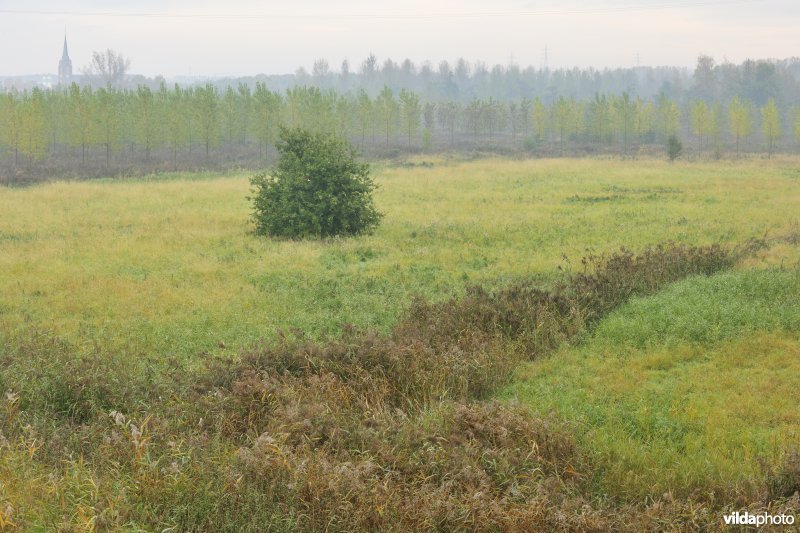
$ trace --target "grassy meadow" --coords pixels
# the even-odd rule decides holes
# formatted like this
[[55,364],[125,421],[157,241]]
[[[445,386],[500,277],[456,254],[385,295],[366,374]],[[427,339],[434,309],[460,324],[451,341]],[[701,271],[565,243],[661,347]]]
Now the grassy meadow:
[[[201,352],[240,347],[261,337],[273,337],[278,329],[300,328],[313,336],[336,333],[343,323],[387,329],[414,294],[438,300],[470,284],[497,284],[522,276],[552,277],[565,256],[575,263],[587,250],[608,251],[623,246],[634,249],[669,240],[692,244],[735,243],[754,236],[781,234],[798,222],[800,171],[795,160],[671,165],[660,161],[568,160],[514,161],[491,159],[468,162],[437,161],[433,167],[379,167],[377,206],[387,215],[374,236],[321,242],[271,241],[251,234],[248,175],[197,178],[179,175],[160,180],[60,182],[22,189],[0,189],[0,299],[0,318],[4,335],[34,328],[47,330],[79,344],[95,343],[134,353],[150,352],[190,358]],[[793,249],[773,250],[772,262],[789,264],[798,257]]]
[[598,491],[623,500],[668,492],[684,498],[695,492],[717,493],[713,497],[727,502],[755,497],[755,481],[763,476],[765,467],[772,467],[785,459],[784,453],[800,449],[800,323],[800,272],[769,269],[726,273],[680,281],[656,295],[634,299],[602,320],[586,342],[522,366],[516,380],[501,394],[533,407],[539,414],[554,413],[573,424],[583,446],[601,468],[595,480]]
[[[204,530],[495,529],[696,529],[717,527],[723,508],[793,508],[784,499],[800,488],[800,426],[796,407],[800,398],[800,159],[786,158],[668,164],[659,160],[570,159],[524,160],[431,158],[375,165],[378,207],[386,217],[374,235],[321,241],[277,241],[252,234],[248,175],[165,175],[141,179],[56,182],[25,188],[0,188],[0,390],[6,394],[0,417],[0,525],[37,530]],[[596,277],[561,279],[584,271],[581,257],[672,242],[690,247],[720,245],[724,251],[765,235],[768,244],[742,257],[729,252],[663,252],[676,271],[658,279],[659,255],[629,263],[621,274],[601,261]],[[585,309],[559,303],[585,301],[569,291],[599,285]],[[565,324],[540,338],[537,328],[562,319]],[[377,332],[357,338],[345,324]],[[519,325],[512,335],[502,330],[506,320]],[[655,278],[641,290],[636,278]]]

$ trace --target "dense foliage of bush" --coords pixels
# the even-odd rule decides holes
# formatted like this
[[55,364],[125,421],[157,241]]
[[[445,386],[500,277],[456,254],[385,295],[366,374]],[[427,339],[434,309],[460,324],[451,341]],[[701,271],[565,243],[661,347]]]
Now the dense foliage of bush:
[[382,216],[374,206],[372,193],[376,186],[371,178],[369,164],[358,161],[354,150],[345,140],[329,134],[313,133],[300,129],[282,129],[277,148],[280,155],[278,164],[271,174],[259,174],[251,180],[254,190],[254,218],[257,233],[285,238],[348,236],[371,232],[378,224]]
[[670,135],[667,141],[667,153],[669,161],[671,162],[675,160],[682,154],[683,150],[683,146],[681,142],[676,135]]

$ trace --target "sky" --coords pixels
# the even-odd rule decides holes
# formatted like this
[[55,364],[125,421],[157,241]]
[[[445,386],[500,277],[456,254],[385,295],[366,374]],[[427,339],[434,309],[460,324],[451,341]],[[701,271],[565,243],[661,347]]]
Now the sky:
[[319,0],[266,1],[244,0],[145,0],[135,1],[109,0],[0,0],[0,76],[56,72],[66,30],[74,72],[79,73],[89,62],[92,52],[113,49],[131,59],[131,72],[148,76],[237,76],[291,73],[302,67],[310,71],[315,60],[324,57],[335,71],[346,58],[354,71],[371,52],[381,64],[387,57],[399,62],[408,57],[418,65],[427,60],[434,65],[462,57],[471,62],[545,66],[545,48],[549,68],[572,67],[693,66],[699,54],[737,63],[749,58],[784,58],[800,56],[800,0],[548,0],[544,1],[410,0],[399,1]]

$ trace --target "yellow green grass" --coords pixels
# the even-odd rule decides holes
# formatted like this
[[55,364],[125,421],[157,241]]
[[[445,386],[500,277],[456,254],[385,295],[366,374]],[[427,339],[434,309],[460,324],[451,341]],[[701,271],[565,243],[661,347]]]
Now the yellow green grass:
[[554,413],[573,424],[583,450],[599,468],[596,481],[598,492],[629,500],[670,493],[680,497],[698,496],[724,503],[757,498],[758,483],[785,460],[784,454],[800,448],[800,327],[800,276],[797,271],[768,270],[734,272],[682,281],[651,297],[634,299],[599,323],[590,339],[577,348],[566,348],[544,359],[522,366],[517,381],[501,394],[528,404],[541,413]]
[[[673,240],[689,244],[736,243],[767,233],[772,245],[732,274],[686,280],[653,297],[635,300],[604,319],[580,343],[524,366],[500,397],[519,400],[543,415],[556,414],[577,436],[580,456],[591,462],[588,496],[638,504],[670,492],[694,502],[712,500],[723,505],[749,503],[765,477],[761,464],[777,468],[783,452],[800,444],[796,407],[800,398],[800,282],[794,269],[800,259],[797,207],[800,203],[800,159],[781,159],[669,164],[656,160],[434,160],[433,165],[377,166],[378,206],[387,216],[375,235],[323,241],[276,241],[251,234],[248,175],[212,176],[175,175],[145,179],[50,183],[22,189],[0,188],[0,364],[0,386],[20,392],[0,399],[0,516],[35,529],[124,527],[146,529],[188,522],[225,506],[224,496],[238,491],[236,449],[251,442],[214,434],[214,421],[196,420],[191,367],[195,361],[228,355],[262,337],[273,338],[278,330],[299,327],[313,337],[338,334],[341,323],[388,330],[415,294],[438,301],[471,284],[502,285],[514,278],[533,276],[546,285],[568,257],[574,270],[587,248],[600,252]],[[248,509],[275,514],[256,490]],[[247,512],[229,508],[232,531]],[[109,410],[124,410],[127,423],[108,416]]]
[[[239,346],[282,329],[298,327],[315,336],[336,332],[343,322],[386,329],[414,293],[436,299],[471,283],[494,283],[510,277],[532,275],[551,276],[565,255],[575,261],[588,248],[601,251],[673,240],[690,243],[733,242],[766,232],[779,233],[791,225],[800,201],[800,173],[796,159],[671,165],[657,160],[485,160],[466,162],[436,160],[433,167],[379,167],[375,175],[380,186],[376,203],[387,217],[375,235],[355,239],[314,242],[279,242],[252,235],[247,175],[195,178],[188,176],[128,181],[60,182],[22,189],[0,188],[0,320],[5,334],[37,328],[52,331],[78,343],[97,343],[119,350],[189,356]],[[793,247],[773,252],[772,262],[796,262]]]

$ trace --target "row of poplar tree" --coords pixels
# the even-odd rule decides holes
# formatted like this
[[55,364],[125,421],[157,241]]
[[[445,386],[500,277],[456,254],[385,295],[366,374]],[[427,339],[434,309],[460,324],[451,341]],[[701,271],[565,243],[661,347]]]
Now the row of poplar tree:
[[281,125],[336,133],[346,137],[366,152],[380,154],[425,150],[458,149],[522,149],[554,155],[572,153],[581,148],[627,154],[643,146],[663,145],[670,136],[678,136],[694,154],[751,151],[795,150],[800,140],[800,108],[779,109],[773,99],[759,107],[737,96],[727,102],[690,101],[682,104],[663,96],[648,100],[623,94],[599,94],[587,102],[558,96],[547,103],[538,98],[515,101],[477,99],[464,103],[453,101],[423,102],[417,93],[405,89],[395,93],[387,86],[372,98],[365,90],[345,93],[305,86],[293,87],[280,94],[259,83],[252,89],[245,84],[219,91],[214,85],[152,89],[142,85],[137,90],[96,89],[73,84],[66,89],[0,93],[0,162],[6,168],[51,168],[76,169],[160,164],[164,168],[225,162],[257,166],[269,157]]

